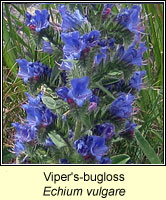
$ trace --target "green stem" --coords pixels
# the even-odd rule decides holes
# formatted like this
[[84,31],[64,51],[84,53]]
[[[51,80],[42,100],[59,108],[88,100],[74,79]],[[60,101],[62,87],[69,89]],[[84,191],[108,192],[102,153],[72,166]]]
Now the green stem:
[[115,97],[105,88],[98,82],[97,81],[96,86],[102,90],[104,92],[110,97],[114,100],[115,100]]
[[80,136],[81,126],[81,121],[79,119],[76,121],[75,132],[75,138],[73,139],[77,140]]

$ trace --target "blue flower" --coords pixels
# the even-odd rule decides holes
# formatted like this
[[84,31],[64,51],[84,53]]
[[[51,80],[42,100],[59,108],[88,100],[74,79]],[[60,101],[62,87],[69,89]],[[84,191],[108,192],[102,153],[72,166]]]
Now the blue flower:
[[45,142],[45,146],[48,147],[54,146],[55,145],[50,137],[46,138]]
[[71,55],[67,56],[64,56],[64,59],[60,66],[60,70],[63,70],[70,71],[73,66],[72,62],[69,61],[72,60],[70,61],[74,60],[74,57]]
[[108,45],[111,49],[112,50],[116,49],[115,48],[115,41],[117,41],[113,38],[109,38],[111,39],[108,39]]
[[57,115],[54,115],[50,110],[43,106],[42,121],[42,126],[46,127],[47,126],[51,124],[53,120],[57,118]]
[[65,101],[67,101],[68,97],[69,88],[65,87],[63,87],[56,89],[56,91],[57,95]]
[[131,78],[129,82],[130,87],[133,88],[138,89],[139,92],[142,87],[142,78],[146,73],[145,69],[144,71],[136,71],[132,77]]
[[74,60],[75,59],[79,59],[82,51],[85,47],[85,43],[80,39],[80,35],[78,31],[73,32],[67,33],[62,33],[61,36],[62,39],[65,44],[63,48],[64,55],[68,57],[68,56],[72,56]]
[[27,120],[28,123],[33,124],[37,126],[41,124],[42,122],[42,112],[41,107],[35,107],[28,104],[24,104],[23,103],[22,108],[26,110],[27,116],[26,120]]
[[126,94],[124,93],[120,96],[114,101],[113,102],[110,107],[111,114],[115,116],[120,118],[125,119],[130,117],[132,112],[133,112],[132,105],[133,101],[135,97],[133,95],[129,94]]
[[98,44],[100,37],[101,33],[100,35],[100,31],[94,30],[89,33],[84,34],[81,38],[84,42],[85,43],[87,48],[96,46]]
[[48,73],[49,76],[50,70],[46,68],[49,68],[45,66],[39,61],[32,63],[34,62],[29,62],[25,59],[18,59],[16,60],[19,65],[20,69],[18,73],[18,77],[22,78],[26,84],[28,80],[32,78],[36,80],[38,80],[40,76],[41,76]]
[[60,73],[61,79],[64,85],[66,85],[67,81],[67,73],[66,72],[62,72]]
[[25,147],[24,143],[17,140],[15,143],[14,147],[14,151],[17,157],[21,152],[24,152],[25,148]]
[[41,10],[42,11],[37,10],[36,9],[35,14],[33,17],[28,11],[26,14],[26,22],[25,20],[26,25],[30,27],[32,29],[38,31],[36,32],[40,32],[43,29],[47,28],[49,25],[49,18],[50,16],[47,10],[45,9]]
[[115,134],[115,126],[113,124],[109,123],[105,123],[101,125],[96,125],[96,127],[99,133],[100,133],[100,137],[101,136],[108,140],[112,138],[114,135],[115,137],[116,132]]
[[28,92],[25,92],[25,94],[28,99],[28,101],[29,105],[33,106],[36,107],[34,106],[38,107],[40,103],[41,105],[42,101],[43,93],[41,92],[36,96],[38,97],[33,98],[35,97],[30,96]]
[[98,104],[99,102],[99,97],[94,95],[93,94],[89,100],[90,102],[94,102]]
[[40,70],[35,70],[34,66],[33,68],[33,63],[31,62],[29,62],[25,59],[18,59],[16,60],[20,67],[19,74],[18,72],[18,77],[22,78],[23,79],[25,83],[31,78],[33,77],[37,77],[40,76],[41,73]]
[[74,142],[74,147],[80,155],[84,156],[85,157],[89,155],[91,155],[97,159],[99,162],[104,154],[105,155],[108,150],[108,148],[105,144],[105,139],[103,137],[92,135],[94,136],[89,136],[87,135],[83,137],[84,138],[78,139],[78,140]]
[[36,129],[35,125],[29,124],[28,123],[24,124],[16,123],[12,123],[12,127],[13,125],[16,129],[15,140],[14,151],[17,157],[21,152],[23,152],[25,150],[25,146],[24,143],[26,142],[30,142],[34,140],[35,138],[36,140],[37,132],[37,127]]
[[70,128],[68,132],[69,138],[70,139],[74,137],[74,133]]
[[119,59],[124,55],[125,50],[123,46],[120,46],[117,51],[115,55],[116,58]]
[[89,153],[93,138],[87,135],[83,137],[84,138],[79,139],[74,142],[74,147],[80,155],[85,156],[87,156]]
[[75,101],[78,106],[81,107],[83,105],[85,100],[89,99],[92,95],[92,91],[89,89],[88,88],[89,83],[89,79],[87,76],[85,77],[72,79],[71,82],[72,89],[68,91],[68,96]]
[[37,126],[40,125],[44,126],[45,127],[51,124],[53,120],[56,116],[47,108],[46,107],[41,101],[42,94],[41,93],[35,98],[30,97],[30,96],[27,92],[28,100],[28,104],[23,104],[22,107],[23,108],[26,110],[27,114],[27,119],[26,119],[29,124],[33,124]]
[[121,132],[120,132],[119,136],[122,137],[126,137],[130,139],[132,139],[134,136],[134,132],[137,125],[137,124],[131,122],[133,121],[127,121],[125,125],[125,130]]
[[59,160],[60,165],[61,164],[70,164],[67,159],[63,159],[65,158]]
[[147,49],[145,45],[145,43],[140,43],[140,45],[138,49],[134,49],[135,43],[134,41],[133,44],[126,50],[125,51],[123,46],[120,46],[116,54],[115,53],[115,57],[119,58],[120,60],[133,65],[141,66],[142,64],[142,60],[143,54]]
[[108,148],[105,144],[105,138],[98,136],[89,136],[93,138],[93,142],[90,148],[90,151],[92,155],[96,158],[96,160],[100,161],[103,155],[105,155],[108,150]]
[[45,42],[47,41],[43,40],[42,48],[44,52],[51,54],[52,54],[53,50],[53,49],[50,42]]
[[99,50],[101,50],[101,54],[100,52],[96,57],[95,55],[95,60],[94,61],[96,65],[99,65],[102,60],[105,62],[107,57],[107,53],[108,47],[103,47]]
[[115,19],[118,23],[122,25],[128,29],[132,32],[137,32],[137,27],[140,20],[139,17],[140,12],[141,8],[142,7],[134,5],[131,9],[126,8],[121,11],[116,17]]
[[103,87],[105,87],[110,91],[112,92],[115,91],[119,92],[122,91],[123,87],[125,86],[125,82],[124,79],[121,79],[121,80],[112,84],[110,84]]
[[61,15],[62,19],[62,29],[64,32],[74,30],[72,29],[78,28],[76,27],[83,25],[81,24],[87,21],[86,18],[85,18],[81,15],[79,10],[76,10],[73,14],[69,13],[65,5],[62,4],[58,6],[58,9]]
[[100,164],[112,164],[112,160],[110,158],[106,157],[102,157],[99,163]]
[[12,123],[12,127],[13,126],[15,127],[17,131],[15,137],[15,139],[20,141],[23,142],[29,142],[35,139],[37,134],[37,132],[36,134],[37,128],[36,129],[35,125],[28,124]]
[[98,43],[99,46],[103,47],[107,46],[107,40],[100,39]]

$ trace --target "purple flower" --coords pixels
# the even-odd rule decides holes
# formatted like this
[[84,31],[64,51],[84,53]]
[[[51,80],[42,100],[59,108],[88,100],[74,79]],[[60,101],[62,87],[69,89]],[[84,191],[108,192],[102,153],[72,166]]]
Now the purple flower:
[[35,14],[33,17],[28,11],[26,14],[26,22],[25,20],[26,25],[30,27],[33,30],[37,30],[35,31],[39,32],[43,29],[47,28],[49,25],[49,19],[50,15],[49,15],[47,10],[45,9],[41,10],[42,11],[37,10],[36,9]]
[[105,123],[101,125],[96,125],[96,127],[99,133],[100,133],[100,137],[101,136],[108,140],[112,138],[114,135],[115,137],[116,132],[115,134],[115,126],[113,124],[109,123]]
[[85,43],[87,48],[96,46],[98,44],[101,33],[100,35],[100,31],[94,30],[89,33],[84,34],[81,38],[84,42]]
[[89,77],[86,76],[86,77],[72,79],[71,82],[72,89],[68,91],[68,96],[75,101],[78,106],[80,107],[85,103],[83,102],[88,99],[92,96],[92,92],[89,88],[88,90],[89,81]]
[[12,123],[12,127],[13,126],[16,128],[17,132],[15,136],[15,139],[22,142],[22,143],[27,142],[29,142],[35,139],[37,134],[37,132],[36,134],[37,128],[36,129],[35,125],[29,124],[28,123],[24,124],[16,123]]
[[57,95],[62,99],[65,101],[67,101],[68,97],[69,88],[65,87],[60,87],[62,88],[58,88],[56,91]]
[[120,133],[119,136],[122,137],[126,137],[130,139],[132,139],[134,136],[134,132],[137,125],[137,124],[131,122],[133,121],[127,121],[125,125],[125,130]]
[[88,105],[88,110],[89,112],[94,111],[97,107],[97,103],[93,102],[90,102],[89,107]]
[[18,73],[18,77],[22,78],[26,84],[28,80],[32,78],[36,80],[38,80],[40,76],[43,76],[41,75],[48,73],[49,75],[50,71],[51,70],[46,70],[48,67],[45,66],[39,61],[32,63],[34,62],[29,62],[25,59],[18,59],[16,60],[19,65],[20,69]]
[[23,142],[20,142],[18,139],[15,143],[14,147],[14,151],[17,157],[21,152],[23,152],[25,150],[25,146]]
[[53,49],[50,42],[45,42],[47,41],[43,40],[42,48],[44,52],[51,54],[52,54],[53,50]]
[[133,112],[132,105],[133,101],[135,97],[133,95],[129,94],[126,94],[124,93],[120,96],[114,101],[113,102],[110,107],[111,114],[117,117],[124,119],[126,119],[130,117],[132,112]]
[[64,32],[74,30],[72,29],[78,28],[76,27],[83,25],[81,24],[87,21],[86,18],[85,18],[81,15],[79,10],[76,10],[73,14],[69,13],[69,12],[66,7],[66,6],[62,4],[58,6],[58,9],[61,15],[62,19],[62,29]]
[[100,164],[112,164],[112,160],[107,157],[102,157],[99,163]]
[[140,20],[139,17],[140,12],[141,8],[142,7],[134,5],[131,9],[126,8],[121,11],[116,17],[115,19],[118,23],[122,25],[128,29],[132,32],[137,32],[137,27]]
[[48,147],[54,146],[55,145],[49,136],[48,138],[46,138],[45,142],[45,146]]
[[74,142],[74,147],[80,155],[84,156],[85,158],[89,155],[91,155],[97,159],[99,162],[104,154],[105,155],[108,149],[108,148],[105,144],[105,139],[103,137],[97,136],[89,136],[87,135],[83,137],[84,138],[78,139],[78,140]]
[[80,35],[78,31],[74,31],[76,32],[64,33],[62,33],[61,36],[62,39],[65,44],[63,48],[64,55],[68,57],[68,56],[72,56],[73,59],[79,59],[82,51],[85,47],[85,43],[80,39]]
[[133,88],[138,89],[139,92],[142,87],[142,78],[146,73],[145,69],[144,71],[136,71],[132,77],[131,78],[129,82],[130,87]]
[[99,50],[101,50],[101,54],[100,52],[96,57],[95,55],[95,60],[94,61],[96,65],[99,65],[102,60],[105,62],[107,57],[107,53],[108,47],[103,47]]

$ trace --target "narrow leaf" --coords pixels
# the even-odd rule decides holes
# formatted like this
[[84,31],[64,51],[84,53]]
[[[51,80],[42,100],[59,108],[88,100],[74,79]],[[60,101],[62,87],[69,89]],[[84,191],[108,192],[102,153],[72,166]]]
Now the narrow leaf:
[[135,132],[135,136],[138,143],[143,152],[151,163],[154,164],[161,164],[161,162],[159,158],[152,147],[151,146],[148,142],[141,134],[138,130]]
[[122,154],[114,156],[111,157],[112,163],[113,164],[126,164],[126,162],[131,158],[127,155],[125,154]]

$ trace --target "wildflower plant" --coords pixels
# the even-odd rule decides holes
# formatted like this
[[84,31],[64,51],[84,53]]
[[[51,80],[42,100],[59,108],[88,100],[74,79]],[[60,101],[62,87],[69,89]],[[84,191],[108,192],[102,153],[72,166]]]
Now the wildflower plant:
[[[31,36],[36,38],[36,48],[42,49],[43,53],[48,54],[47,58],[42,64],[37,55],[34,60],[28,60],[22,57],[17,59],[19,70],[18,75],[24,82],[27,86],[28,90],[27,97],[29,101],[21,106],[27,113],[26,119],[19,123],[14,122],[12,125],[16,128],[14,152],[18,158],[20,163],[24,163],[26,157],[26,163],[61,164],[124,164],[132,158],[124,152],[121,152],[121,160],[116,159],[120,155],[115,155],[114,149],[118,148],[120,143],[131,143],[134,139],[134,131],[138,128],[134,118],[136,107],[135,102],[138,97],[138,93],[143,87],[143,78],[146,74],[146,71],[141,69],[143,62],[143,54],[147,50],[146,45],[142,38],[144,28],[140,18],[141,14],[141,6],[135,5],[129,8],[120,9],[117,14],[113,10],[115,4],[85,4],[72,7],[72,5],[58,4],[55,17],[45,9],[40,11],[36,10],[34,16],[27,12],[25,23],[29,28],[31,32]],[[49,59],[52,55],[56,63],[49,67]],[[95,11],[92,16],[90,10],[86,13],[91,6]]]

